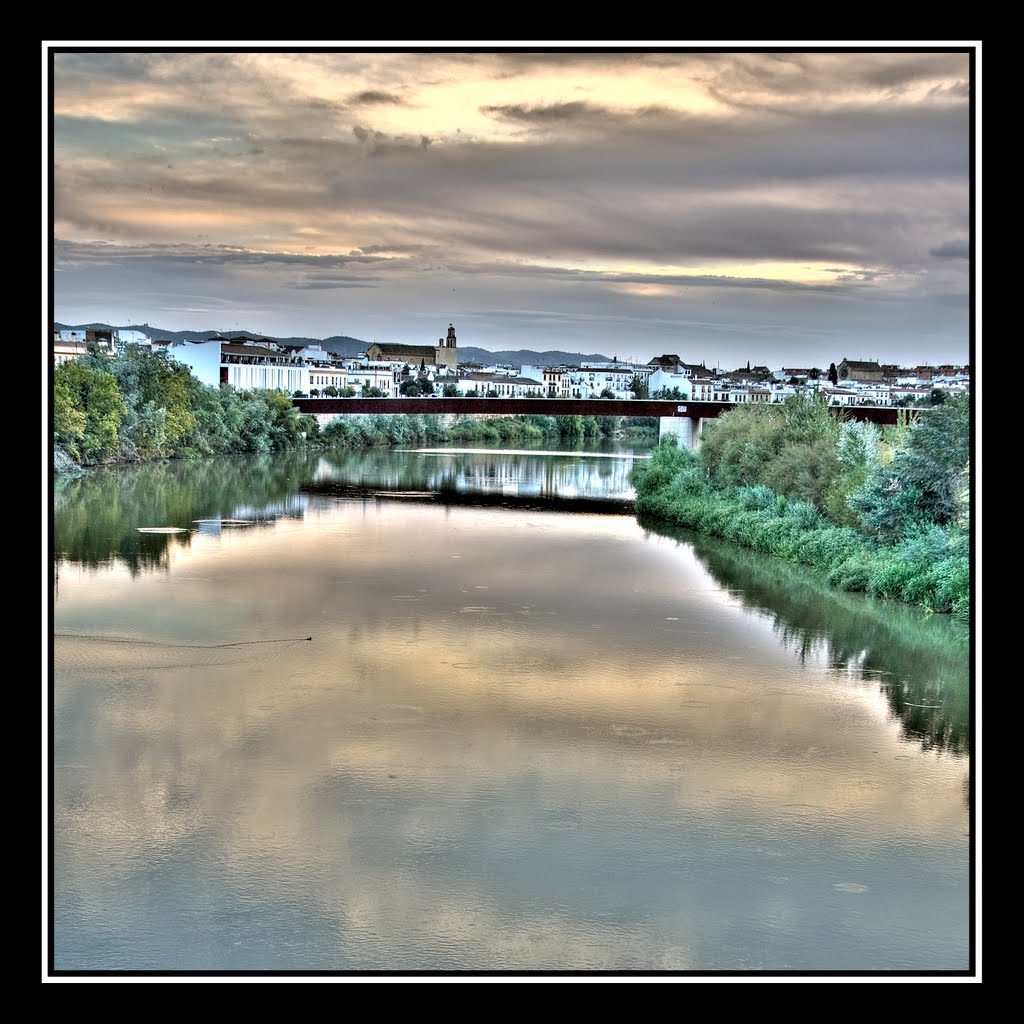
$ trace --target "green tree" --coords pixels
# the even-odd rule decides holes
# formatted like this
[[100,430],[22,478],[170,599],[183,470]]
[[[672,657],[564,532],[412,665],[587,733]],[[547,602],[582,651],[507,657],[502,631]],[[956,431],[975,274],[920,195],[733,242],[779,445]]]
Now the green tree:
[[[80,458],[80,443],[85,435],[86,415],[81,400],[77,384],[73,379],[69,379],[68,371],[59,366],[54,373],[52,422],[54,445],[74,455],[76,459]],[[64,363],[62,367],[68,367],[70,363]]]
[[837,454],[840,421],[829,409],[823,396],[792,396],[780,405],[760,405],[740,406],[707,423],[702,433],[700,452],[711,477],[719,487],[763,485],[782,495],[810,502],[820,509],[824,507],[825,497],[841,469]]
[[83,367],[113,374],[128,409],[120,428],[119,441],[126,455],[136,454],[141,457],[174,454],[176,448],[196,426],[192,405],[196,389],[201,386],[188,367],[174,360],[163,350],[153,350],[147,346],[133,344],[127,346],[113,359],[94,348],[79,360]]
[[963,520],[963,492],[969,485],[970,426],[971,418],[969,395],[950,396],[943,404],[922,413],[906,433],[904,447],[897,450],[890,463],[879,465],[862,489],[849,497],[849,505],[860,515],[864,528],[890,544],[931,525],[955,524]]
[[564,440],[570,442],[578,442],[583,440],[585,436],[585,426],[584,417],[580,415],[564,415],[555,417],[560,437]]
[[835,363],[833,362],[829,365],[828,378],[831,384],[836,385],[838,384],[838,371]]
[[195,418],[195,427],[183,437],[179,452],[185,456],[206,456],[229,453],[236,450],[238,422],[238,401],[233,388],[226,384],[216,386],[198,386],[193,393],[192,408]]
[[629,388],[633,393],[635,399],[647,399],[649,396],[649,384],[648,379],[640,374],[635,374],[632,378],[629,384]]
[[282,391],[257,389],[238,392],[243,414],[239,434],[242,451],[265,452],[296,447],[303,442],[314,419],[301,414],[289,396]]
[[871,473],[880,465],[883,449],[880,428],[872,423],[849,420],[841,424],[836,453],[840,464],[840,470],[825,495],[824,509],[830,520],[842,526],[860,527],[860,518],[849,505],[849,497],[863,487]]
[[[110,461],[118,455],[120,428],[130,410],[121,393],[116,378],[112,373],[95,369],[73,360],[62,364],[54,370],[55,413],[54,424],[54,442],[77,461],[88,464]],[[103,366],[108,366],[112,360],[105,356]]]
[[442,393],[444,397],[458,397],[458,390],[457,385],[451,382],[446,382],[443,386]]
[[614,392],[610,389],[606,387],[601,392],[599,396],[602,399],[613,399],[616,397]]

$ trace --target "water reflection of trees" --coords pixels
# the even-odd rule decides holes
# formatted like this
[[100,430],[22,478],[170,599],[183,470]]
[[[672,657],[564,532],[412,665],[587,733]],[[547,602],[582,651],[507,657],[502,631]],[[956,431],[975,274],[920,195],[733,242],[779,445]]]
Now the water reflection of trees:
[[577,455],[528,454],[497,451],[492,453],[454,451],[449,455],[428,455],[414,452],[374,451],[328,453],[321,458],[316,477],[316,484],[336,482],[348,485],[391,490],[420,490],[444,493],[490,493],[506,491],[555,499],[575,496],[599,498],[633,498],[633,489],[628,479],[633,463],[627,456],[620,459],[588,458]]
[[[54,559],[94,568],[115,562],[126,567],[133,576],[142,572],[167,569],[173,547],[189,547],[198,520],[242,518],[254,523],[270,522],[283,515],[300,515],[292,499],[301,483],[312,475],[315,460],[302,453],[280,453],[272,455],[101,468],[68,478],[54,480],[52,531]],[[161,534],[139,532],[139,528],[181,527],[190,532]]]
[[[633,493],[628,480],[631,459],[595,459],[532,454],[454,452],[443,457],[379,448],[344,452],[288,452],[188,462],[177,461],[95,469],[81,475],[54,478],[53,551],[56,566],[63,561],[93,568],[116,562],[132,573],[167,570],[174,547],[189,547],[194,531],[212,529],[196,521],[237,518],[258,524],[301,513],[303,487],[313,481],[337,481],[367,489],[436,491],[441,494],[498,493],[508,491],[523,495],[605,497]],[[139,528],[181,527],[184,533],[139,533]]]
[[904,736],[920,742],[923,747],[965,756],[970,750],[970,711],[971,643],[961,626],[945,616],[925,616],[920,610],[828,588],[800,567],[746,551],[724,541],[642,521],[643,529],[687,544],[719,584],[728,589],[743,605],[769,615],[778,638],[801,659],[821,653],[831,668],[843,669],[862,678],[880,678],[880,686]]

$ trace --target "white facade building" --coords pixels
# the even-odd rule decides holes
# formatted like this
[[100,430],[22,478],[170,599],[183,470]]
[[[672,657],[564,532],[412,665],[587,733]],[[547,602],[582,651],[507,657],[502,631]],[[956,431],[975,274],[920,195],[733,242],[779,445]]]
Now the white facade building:
[[188,366],[196,377],[204,384],[216,386],[223,383],[239,390],[281,390],[291,394],[297,392],[308,393],[310,366],[293,362],[289,356],[267,343],[229,342],[213,339],[205,342],[187,343],[169,348],[167,353],[178,362]]
[[141,331],[133,329],[119,329],[114,332],[115,343],[118,349],[126,345],[143,345],[151,348],[152,340],[148,335]]
[[339,391],[350,386],[355,386],[349,382],[351,371],[345,366],[315,365],[309,367],[309,384],[310,394],[314,391],[323,392],[326,387],[333,387]]
[[629,385],[638,371],[630,366],[606,363],[600,366],[585,363],[578,372],[582,393],[581,397],[598,398],[605,389],[611,391],[616,398],[627,399],[634,397]]
[[671,372],[659,368],[651,373],[648,380],[649,395],[653,397],[660,391],[678,389],[684,399],[693,400],[694,383],[689,373]]
[[382,391],[389,397],[398,397],[402,364],[395,364],[390,361],[378,362],[368,362],[364,365],[349,369],[347,374],[348,386],[354,387],[358,394],[362,389],[376,388]]

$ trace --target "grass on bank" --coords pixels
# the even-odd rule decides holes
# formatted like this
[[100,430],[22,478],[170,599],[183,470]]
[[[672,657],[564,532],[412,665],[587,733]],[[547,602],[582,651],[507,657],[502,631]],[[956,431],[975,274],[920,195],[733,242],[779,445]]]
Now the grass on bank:
[[636,492],[636,515],[724,539],[811,568],[835,588],[899,600],[934,612],[949,613],[966,622],[970,617],[971,569],[969,533],[955,526],[932,524],[911,529],[898,541],[888,544],[853,527],[832,522],[811,501],[789,498],[762,484],[718,487],[699,454],[669,442],[659,445],[650,460],[635,467],[631,479]]

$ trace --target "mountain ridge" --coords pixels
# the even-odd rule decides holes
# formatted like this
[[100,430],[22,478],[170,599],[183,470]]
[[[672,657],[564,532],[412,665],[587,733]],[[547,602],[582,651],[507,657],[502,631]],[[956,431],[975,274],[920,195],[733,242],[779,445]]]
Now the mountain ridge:
[[[282,344],[301,345],[316,344],[337,355],[353,357],[365,352],[371,342],[343,335],[337,335],[322,339],[306,337],[281,337],[260,334],[238,329],[226,332],[216,330],[194,331],[172,331],[152,326],[147,323],[118,326],[105,323],[68,324],[54,321],[53,330],[135,330],[145,334],[153,341],[171,341],[175,343],[205,341],[217,336],[263,338]],[[614,361],[601,353],[588,354],[558,350],[537,351],[526,349],[493,351],[474,346],[460,346],[458,350],[459,361],[463,363],[502,364],[549,366],[562,364],[577,365],[585,361],[602,362]]]

